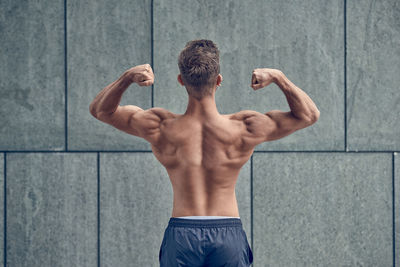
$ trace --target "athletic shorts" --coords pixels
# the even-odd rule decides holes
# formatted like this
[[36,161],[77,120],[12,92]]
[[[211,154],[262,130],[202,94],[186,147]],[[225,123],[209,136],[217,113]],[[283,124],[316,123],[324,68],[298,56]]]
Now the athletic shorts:
[[171,217],[165,232],[159,252],[159,257],[160,267],[168,267],[177,266],[181,267],[186,266],[190,267],[205,266],[213,267],[222,266],[228,267],[233,266],[239,267],[248,266],[253,262],[253,254],[248,242],[246,234],[242,226],[241,218],[207,219],[187,219]]

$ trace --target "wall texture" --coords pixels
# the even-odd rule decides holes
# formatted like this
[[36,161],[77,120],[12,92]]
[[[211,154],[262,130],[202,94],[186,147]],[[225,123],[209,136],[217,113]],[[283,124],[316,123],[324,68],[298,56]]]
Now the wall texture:
[[250,87],[251,70],[260,67],[277,68],[312,98],[322,113],[318,122],[281,140],[260,144],[240,173],[236,189],[240,214],[254,254],[254,266],[400,266],[400,193],[400,159],[396,151],[400,151],[400,2],[396,0],[380,1],[259,0],[239,1],[174,0],[96,1],[61,0],[14,1],[2,0],[0,4],[0,163],[0,227],[0,262],[5,266],[158,266],[158,254],[163,234],[172,210],[172,190],[166,171],[153,155],[149,144],[143,139],[123,133],[93,118],[89,112],[89,104],[100,90],[118,78],[127,68],[150,62],[156,75],[153,87],[132,86],[125,92],[120,105],[132,104],[147,109],[158,105],[177,113],[185,113],[188,93],[177,82],[177,55],[188,40],[204,38],[214,40],[221,50],[221,73],[225,79],[215,96],[219,113],[232,113],[245,109],[252,109],[264,113],[271,109],[290,110],[285,97],[275,84],[255,92]]

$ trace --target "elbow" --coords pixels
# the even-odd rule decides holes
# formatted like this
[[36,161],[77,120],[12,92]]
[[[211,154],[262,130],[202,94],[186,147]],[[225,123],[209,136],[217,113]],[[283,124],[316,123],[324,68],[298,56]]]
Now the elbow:
[[93,117],[97,118],[97,114],[96,109],[93,103],[91,103],[89,107],[89,111],[90,113]]
[[318,121],[318,120],[320,116],[320,112],[317,108],[316,111],[311,114],[313,115],[309,116],[308,121],[311,124],[309,125],[313,124]]

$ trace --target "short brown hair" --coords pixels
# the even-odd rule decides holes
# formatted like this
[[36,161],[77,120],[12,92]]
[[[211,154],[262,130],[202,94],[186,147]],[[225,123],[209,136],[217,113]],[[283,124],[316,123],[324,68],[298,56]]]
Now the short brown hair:
[[178,59],[178,64],[180,71],[182,80],[189,94],[198,99],[200,99],[204,96],[208,95],[212,95],[213,86],[215,85],[215,80],[220,73],[219,56],[219,51],[214,41],[202,39],[198,40],[189,41],[181,52]]

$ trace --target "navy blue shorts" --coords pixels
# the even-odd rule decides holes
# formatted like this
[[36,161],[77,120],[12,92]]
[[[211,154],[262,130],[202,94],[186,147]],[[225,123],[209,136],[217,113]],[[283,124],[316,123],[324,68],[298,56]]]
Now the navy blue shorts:
[[246,234],[242,226],[241,218],[202,219],[187,219],[171,217],[165,232],[159,252],[159,257],[160,267],[185,266],[195,267],[200,266],[249,266],[253,261],[253,254],[248,242]]

